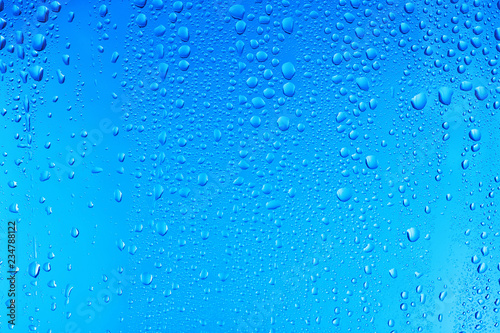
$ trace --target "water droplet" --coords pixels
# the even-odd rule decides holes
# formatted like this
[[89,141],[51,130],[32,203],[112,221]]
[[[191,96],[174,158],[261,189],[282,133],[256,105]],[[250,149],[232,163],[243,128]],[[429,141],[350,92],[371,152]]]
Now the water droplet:
[[369,89],[369,80],[365,77],[360,77],[356,79],[356,83],[360,89],[364,91],[368,91]]
[[168,231],[168,227],[166,223],[166,222],[163,222],[163,221],[156,224],[156,231],[162,236],[164,236]]
[[148,22],[146,15],[142,14],[139,14],[136,19],[136,23],[139,27],[143,28],[146,27],[146,26]]
[[289,17],[282,19],[282,27],[283,31],[287,33],[287,34],[291,34],[293,31],[294,26],[294,22],[293,18]]
[[352,196],[353,195],[353,191],[349,188],[339,188],[341,189],[337,190],[337,196],[340,201],[345,202],[349,200]]
[[452,98],[453,94],[453,89],[452,89],[448,87],[441,87],[438,92],[439,101],[443,104],[446,105],[450,105],[451,103]]
[[469,133],[469,137],[474,141],[479,141],[481,138],[481,132],[477,129],[471,129]]
[[19,211],[19,207],[17,203],[14,203],[9,206],[9,211],[12,213],[18,213]]
[[366,166],[370,169],[376,169],[378,166],[378,162],[377,158],[374,155],[370,155],[366,157],[365,162]]
[[46,48],[47,44],[47,42],[45,36],[41,34],[35,34],[32,39],[32,43],[33,47],[36,51],[42,51]]
[[158,184],[154,186],[154,194],[155,200],[157,200],[161,198],[163,194],[164,190],[163,186],[162,186]]
[[278,118],[277,122],[278,128],[282,131],[286,131],[289,129],[290,125],[290,120],[289,118],[285,116],[282,116]]
[[296,71],[294,66],[291,62],[287,62],[282,65],[282,73],[284,78],[288,80],[291,80],[294,76]]
[[232,17],[236,19],[241,20],[244,18],[245,13],[245,9],[243,5],[234,5],[229,8],[229,13]]
[[74,226],[71,230],[71,235],[73,238],[77,238],[79,235],[79,230],[75,227]]
[[209,273],[206,269],[202,269],[200,273],[200,278],[204,280],[204,279],[208,278]]
[[407,237],[410,242],[416,242],[420,237],[420,232],[417,228],[413,227],[412,227],[407,230]]
[[258,128],[261,124],[261,118],[258,116],[254,116],[250,119],[250,123],[254,128]]
[[273,210],[279,208],[281,206],[281,202],[277,200],[273,200],[266,203],[266,208],[270,210]]
[[484,263],[479,264],[479,266],[477,268],[478,273],[480,273],[481,274],[486,272],[487,268],[488,268],[486,263],[482,262]]
[[488,89],[483,86],[477,86],[474,91],[475,95],[478,100],[483,100],[487,98],[488,94]]
[[425,93],[420,93],[412,98],[411,101],[412,106],[417,110],[422,110],[426,105],[427,101],[427,97]]
[[116,189],[114,193],[114,198],[116,202],[120,202],[122,201],[122,197],[123,195],[121,191],[122,190]]
[[153,279],[153,275],[149,273],[142,273],[140,276],[140,278],[141,282],[145,285],[149,285],[151,284]]
[[39,275],[40,269],[40,264],[39,264],[35,261],[32,261],[28,267],[28,272],[31,277],[35,278]]

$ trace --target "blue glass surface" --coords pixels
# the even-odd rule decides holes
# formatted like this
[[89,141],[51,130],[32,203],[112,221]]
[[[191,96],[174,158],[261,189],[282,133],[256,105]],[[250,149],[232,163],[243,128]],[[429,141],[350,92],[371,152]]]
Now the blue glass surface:
[[[190,0],[22,1],[0,0],[0,304],[0,332],[94,333],[101,332],[399,332],[500,332],[500,243],[496,191],[500,189],[498,154],[500,91],[498,68],[500,45],[500,2],[483,0],[362,1],[358,0]],[[16,223],[16,232],[9,232],[8,221]]]

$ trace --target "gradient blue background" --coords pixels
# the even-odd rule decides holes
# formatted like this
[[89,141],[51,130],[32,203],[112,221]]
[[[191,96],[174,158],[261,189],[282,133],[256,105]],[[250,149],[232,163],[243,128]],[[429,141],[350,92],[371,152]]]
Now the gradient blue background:
[[[3,207],[0,241],[1,304],[7,303],[7,220],[17,220],[17,314],[15,327],[8,327],[5,308],[0,313],[0,331],[70,333],[91,332],[499,332],[500,287],[499,232],[497,222],[498,158],[498,62],[500,37],[499,4],[486,1],[264,1],[60,1],[25,2],[0,0],[4,46],[0,52],[0,136],[0,201]],[[21,79],[34,66],[43,66],[43,80]],[[48,43],[43,51],[33,50],[35,35],[42,34]],[[43,5],[49,10],[48,22],[40,22],[37,13]],[[420,237],[411,243],[407,229],[418,230]],[[28,269],[41,264],[39,276],[33,278]],[[468,133],[475,128],[481,138]]]

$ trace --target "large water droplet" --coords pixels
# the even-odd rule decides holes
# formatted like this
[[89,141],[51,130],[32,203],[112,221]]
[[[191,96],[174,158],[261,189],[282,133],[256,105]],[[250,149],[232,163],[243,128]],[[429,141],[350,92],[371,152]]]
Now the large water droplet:
[[353,195],[353,191],[349,188],[339,188],[341,189],[337,190],[337,196],[340,201],[345,202],[349,200],[352,196]]
[[412,98],[411,101],[412,106],[417,110],[422,110],[425,106],[427,102],[427,97],[425,93],[420,93]]
[[420,237],[420,232],[417,228],[413,227],[412,227],[407,230],[407,237],[410,242],[416,242]]

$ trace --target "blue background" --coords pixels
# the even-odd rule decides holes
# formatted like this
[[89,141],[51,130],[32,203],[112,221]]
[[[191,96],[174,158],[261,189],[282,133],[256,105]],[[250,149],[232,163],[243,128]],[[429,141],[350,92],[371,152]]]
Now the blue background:
[[[486,1],[286,1],[215,1],[171,2],[162,0],[33,2],[0,0],[0,47],[0,112],[0,200],[3,208],[0,241],[1,304],[7,303],[7,221],[17,221],[16,254],[16,326],[8,326],[5,309],[0,312],[0,331],[69,333],[92,332],[499,332],[500,287],[499,238],[495,192],[498,188],[498,58],[500,50],[499,4]],[[43,67],[43,77],[36,77],[37,66]]]

